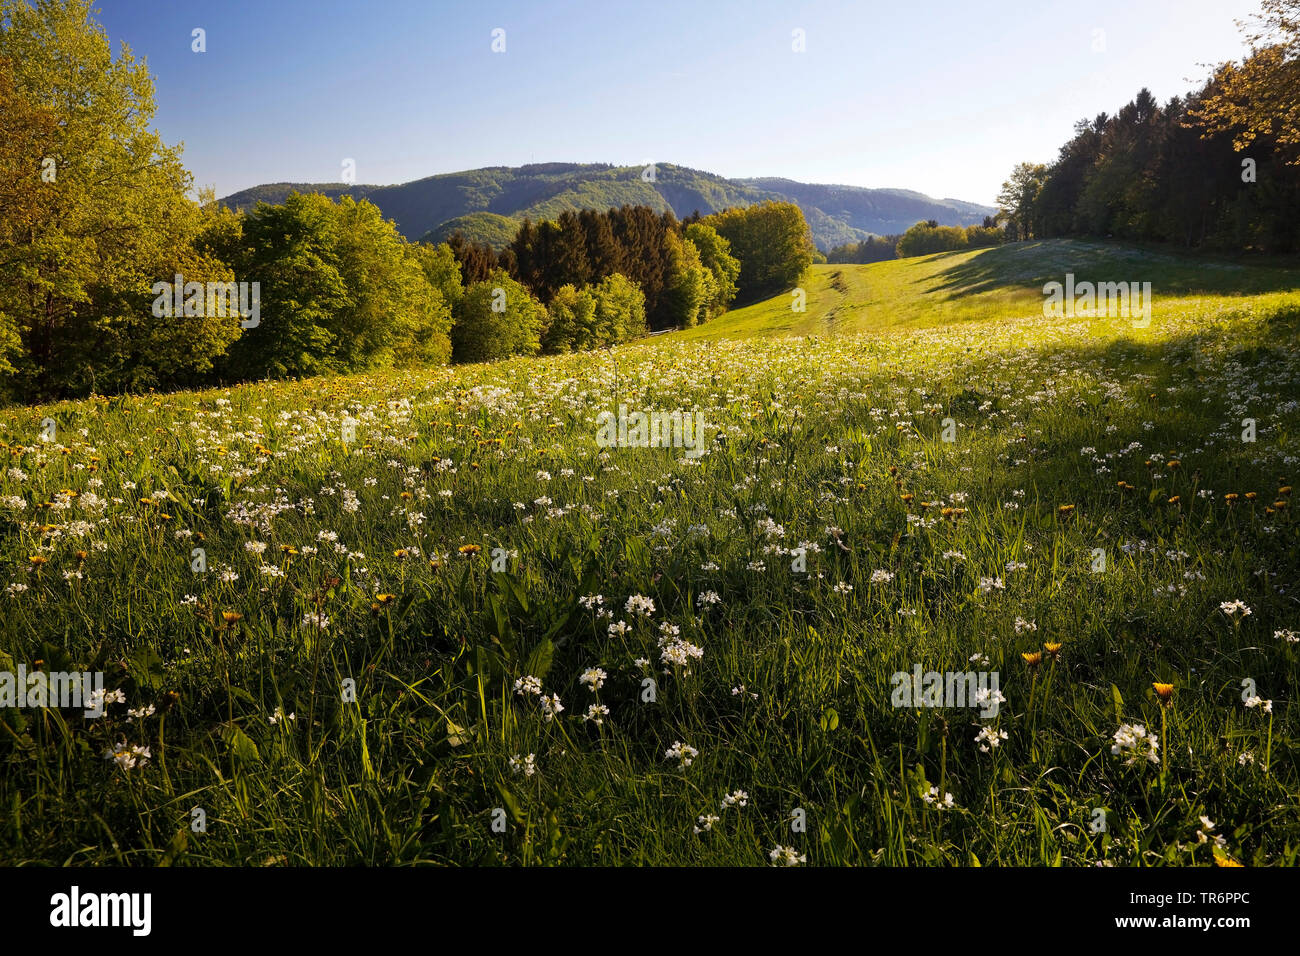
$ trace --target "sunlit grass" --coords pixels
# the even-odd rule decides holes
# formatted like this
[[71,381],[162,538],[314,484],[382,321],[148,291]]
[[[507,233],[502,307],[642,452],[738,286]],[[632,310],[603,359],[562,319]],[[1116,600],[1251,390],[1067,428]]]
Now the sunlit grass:
[[[1295,715],[1300,544],[1290,491],[1300,464],[1300,295],[1167,298],[1146,330],[1114,320],[1045,320],[1019,292],[989,291],[952,305],[955,325],[925,329],[924,303],[897,290],[934,283],[935,259],[885,264],[903,316],[895,333],[717,341],[673,334],[606,353],[458,368],[89,401],[0,413],[0,669],[101,670],[125,698],[97,722],[70,710],[6,709],[0,722],[0,860],[11,863],[179,864],[768,864],[779,845],[815,864],[1209,864],[1216,854],[1252,865],[1295,865],[1300,842]],[[618,407],[704,412],[712,450],[695,462],[673,449],[598,448],[595,416]],[[996,670],[1006,701],[998,712],[892,706],[893,673]],[[1139,724],[1159,741],[1158,764],[1111,751],[1121,726]],[[869,297],[854,322],[873,323],[874,267],[861,268],[849,295]],[[150,747],[150,758],[129,771],[103,756],[116,743]],[[552,720],[527,676],[564,706]],[[1273,707],[1246,706],[1244,679]],[[39,440],[44,418],[56,422],[55,441]],[[1155,684],[1174,685],[1164,707]]]
[[783,335],[837,336],[856,332],[901,328],[928,328],[970,321],[1042,315],[1044,282],[1063,281],[1067,271],[1082,280],[1151,282],[1158,312],[1217,305],[1222,298],[1298,289],[1300,281],[1294,270],[1272,265],[1194,258],[1099,242],[1055,240],[857,265],[815,265],[800,288],[806,293],[805,312],[795,312],[789,292],[727,313],[719,319],[675,335],[691,339],[743,338]]

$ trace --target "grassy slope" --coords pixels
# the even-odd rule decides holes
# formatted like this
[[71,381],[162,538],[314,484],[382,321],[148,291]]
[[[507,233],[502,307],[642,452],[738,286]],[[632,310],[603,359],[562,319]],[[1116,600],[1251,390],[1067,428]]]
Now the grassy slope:
[[[598,354],[0,410],[0,666],[103,669],[125,696],[101,722],[60,711],[0,710],[0,862],[158,864],[624,863],[765,865],[779,844],[818,864],[1209,864],[1214,850],[1195,835],[1209,816],[1231,857],[1257,866],[1300,862],[1300,662],[1295,584],[1300,578],[1300,527],[1282,489],[1300,475],[1300,296],[1209,296],[1165,303],[1153,325],[1043,319],[1027,288],[934,300],[959,318],[1020,311],[1030,317],[789,342],[750,322],[745,343],[673,335]],[[1008,282],[1017,261],[1036,282],[1088,248],[1057,244],[845,270],[894,282],[893,307],[858,307],[855,324],[933,324],[916,292],[954,265]],[[593,418],[623,401],[635,408],[697,408],[720,441],[694,463],[671,451],[596,447]],[[1006,701],[999,714],[890,706],[892,674],[922,669],[998,671]],[[1163,279],[1260,291],[1291,285],[1284,274],[1150,260]],[[1120,722],[1161,729],[1155,680],[1176,685],[1158,765],[1110,753]],[[661,665],[661,623],[704,652],[687,668]],[[513,682],[529,673],[565,703],[553,722]],[[151,746],[150,761],[127,771],[102,758],[115,742]],[[621,637],[576,599],[590,592],[631,629]],[[1243,706],[1242,679],[1255,679],[1273,714]],[[1060,641],[1060,659],[1032,670],[1022,656]],[[699,750],[690,767],[665,756],[678,740]],[[648,620],[624,609],[637,593],[656,602]],[[980,726],[1007,734],[992,752],[978,749]],[[1219,605],[1240,598],[1252,613],[1234,623]],[[596,665],[608,674],[597,695],[579,677]],[[808,541],[806,573],[793,570],[788,550]],[[497,574],[487,560],[494,546],[517,552]],[[1258,441],[1242,442],[1240,419],[1258,417]],[[954,797],[952,810],[926,803],[931,786]],[[202,542],[210,571],[194,573],[190,549]],[[46,415],[60,427],[53,445],[37,440]],[[194,806],[207,811],[207,832],[189,831]],[[596,701],[610,709],[599,725],[582,717]],[[806,810],[807,833],[791,831],[791,809]],[[531,777],[509,766],[528,753],[537,759]],[[958,423],[956,443],[939,438],[945,416]],[[732,791],[746,791],[746,807],[721,808]],[[646,677],[659,684],[654,705],[642,702]],[[356,442],[340,441],[346,418],[355,418]]]
[[1156,303],[1171,309],[1186,308],[1205,298],[1300,289],[1300,273],[1285,268],[1200,259],[1105,243],[1053,240],[958,253],[948,253],[863,265],[814,265],[806,282],[806,312],[793,313],[788,292],[732,311],[706,325],[679,334],[688,339],[744,338],[785,334],[828,336],[888,328],[923,328],[973,320],[1041,314],[1044,282],[1063,281],[1067,271],[1079,281],[1151,281]]

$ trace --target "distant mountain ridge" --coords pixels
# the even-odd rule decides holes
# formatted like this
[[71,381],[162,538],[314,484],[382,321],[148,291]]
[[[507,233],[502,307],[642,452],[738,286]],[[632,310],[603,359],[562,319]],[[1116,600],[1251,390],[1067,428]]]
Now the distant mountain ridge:
[[666,163],[656,164],[650,181],[644,167],[601,164],[547,163],[513,167],[489,167],[433,176],[402,184],[384,186],[366,185],[285,183],[265,184],[231,194],[221,201],[236,210],[249,210],[259,201],[281,203],[292,191],[320,193],[335,198],[345,195],[374,202],[408,239],[440,241],[458,229],[468,237],[500,248],[508,243],[521,219],[553,219],[566,210],[605,209],[626,204],[648,206],[661,212],[670,210],[680,218],[773,199],[798,203],[808,220],[817,246],[823,250],[876,235],[900,233],[919,221],[934,219],[942,225],[979,225],[995,208],[954,199],[935,199],[914,191],[803,183],[775,177],[730,180],[710,173]]

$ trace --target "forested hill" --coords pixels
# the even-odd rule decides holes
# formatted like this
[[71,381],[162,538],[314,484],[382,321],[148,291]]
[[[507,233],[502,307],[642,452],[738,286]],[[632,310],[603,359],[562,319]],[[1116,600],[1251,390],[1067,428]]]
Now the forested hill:
[[950,199],[939,200],[905,190],[807,184],[776,178],[729,180],[713,174],[665,163],[654,166],[652,181],[643,167],[619,167],[603,164],[546,163],[516,167],[490,167],[435,176],[391,186],[285,183],[260,185],[228,196],[222,201],[236,210],[248,210],[260,200],[279,204],[292,191],[322,193],[334,198],[346,194],[372,201],[410,239],[441,240],[459,229],[469,238],[501,248],[509,241],[522,218],[551,219],[566,210],[601,210],[626,204],[646,206],[685,217],[697,210],[703,214],[773,198],[798,203],[811,227],[816,245],[823,250],[867,238],[871,234],[898,234],[918,221],[932,219],[943,225],[978,225],[994,208]]

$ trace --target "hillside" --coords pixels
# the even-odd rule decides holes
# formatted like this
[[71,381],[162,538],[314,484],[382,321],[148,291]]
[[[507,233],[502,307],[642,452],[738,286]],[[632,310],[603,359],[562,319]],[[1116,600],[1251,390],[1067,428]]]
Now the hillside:
[[[852,223],[869,222],[873,224],[869,231],[878,235],[903,233],[918,221],[935,219],[942,225],[968,225],[981,223],[985,216],[994,214],[995,209],[973,203],[950,199],[938,200],[914,191],[895,189],[869,189],[840,185],[805,184],[782,178],[758,178],[739,181],[756,189],[781,195],[799,204],[806,211],[815,210],[832,222]],[[836,242],[856,241],[864,237],[858,236]]]
[[903,190],[805,184],[783,179],[729,180],[713,174],[665,163],[656,166],[654,182],[643,180],[643,168],[593,164],[548,163],[517,167],[491,167],[433,176],[404,184],[384,186],[363,185],[283,183],[260,185],[228,196],[221,201],[238,210],[249,209],[259,201],[280,202],[292,191],[319,192],[334,197],[346,194],[374,202],[408,239],[443,239],[458,227],[470,238],[501,248],[512,232],[511,225],[527,216],[533,220],[554,218],[566,210],[605,209],[626,204],[641,204],[682,217],[773,199],[797,202],[810,224],[816,244],[823,250],[872,235],[902,232],[919,220],[934,219],[945,225],[978,225],[993,208],[954,200],[935,200],[918,193]]
[[[778,298],[700,330],[584,353],[0,409],[0,671],[96,672],[98,703],[0,708],[0,806],[24,808],[0,819],[0,860],[17,865],[751,865],[1210,866],[1295,867],[1300,857],[1295,581],[1300,577],[1300,533],[1291,504],[1300,416],[1300,306],[1295,273],[1077,243],[1046,243],[813,272],[804,330],[837,333],[783,340]],[[1152,325],[1042,317],[1040,279],[1073,271],[1150,280],[1163,294]],[[625,410],[678,417],[652,447],[600,425]],[[204,811],[207,830],[187,830],[193,807]]]
[[806,312],[792,312],[789,292],[728,312],[711,323],[674,334],[689,339],[747,338],[778,335],[832,336],[889,328],[924,328],[981,319],[1023,317],[1042,313],[1044,284],[1073,272],[1078,281],[1150,281],[1157,307],[1181,308],[1212,296],[1239,296],[1300,289],[1300,271],[1256,262],[1247,264],[1148,250],[1122,244],[1068,240],[1048,240],[858,265],[813,265],[806,284]]

